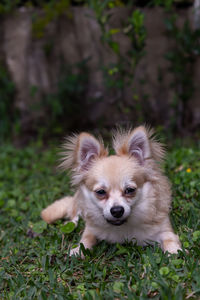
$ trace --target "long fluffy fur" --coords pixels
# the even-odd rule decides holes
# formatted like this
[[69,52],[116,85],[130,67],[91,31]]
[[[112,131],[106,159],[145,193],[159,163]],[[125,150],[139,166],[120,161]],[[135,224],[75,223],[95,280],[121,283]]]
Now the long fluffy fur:
[[74,134],[74,135],[67,137],[66,137],[65,141],[62,146],[62,150],[60,153],[61,159],[60,157],[60,162],[59,166],[58,166],[60,170],[64,171],[68,169],[74,168],[76,166],[77,154],[78,147],[79,143],[79,136],[78,134]]
[[123,128],[118,128],[113,134],[113,147],[117,155],[122,155],[127,154],[128,142],[129,139],[136,131],[143,130],[148,138],[153,159],[158,162],[162,162],[164,160],[165,156],[165,146],[156,139],[154,130],[151,128],[147,126],[140,126],[135,129],[128,128],[130,129],[127,130],[121,129]]
[[83,173],[85,172],[80,172],[79,160],[78,153],[79,148],[82,141],[85,137],[91,138],[93,139],[95,143],[99,144],[99,157],[105,157],[108,155],[108,151],[104,146],[103,139],[100,137],[97,139],[87,133],[83,132],[80,134],[75,134],[71,136],[67,137],[63,145],[62,146],[62,150],[60,153],[61,158],[60,161],[61,161],[58,167],[61,171],[69,170],[72,172],[71,181],[72,185],[76,186],[76,185],[80,184],[84,174]]
[[[145,245],[147,240],[159,242],[164,251],[175,253],[180,249],[180,243],[178,238],[173,232],[168,215],[171,201],[171,193],[170,184],[167,178],[163,174],[160,164],[163,161],[165,153],[163,145],[157,141],[152,130],[145,126],[141,126],[133,130],[130,129],[125,131],[121,129],[116,131],[113,136],[113,145],[116,155],[108,156],[108,152],[105,148],[102,141],[87,133],[83,133],[69,137],[63,145],[62,158],[60,166],[62,170],[70,169],[72,172],[72,184],[77,186],[77,193],[72,197],[66,197],[55,202],[42,211],[41,216],[47,223],[51,223],[65,216],[77,224],[80,214],[86,222],[86,226],[80,242],[86,247],[90,248],[95,244],[97,239],[112,242],[122,242],[127,239],[131,241],[134,237],[137,240],[138,244]],[[110,224],[110,221],[116,221],[111,212],[111,207],[122,205],[124,209],[124,213],[123,217],[125,220],[120,227]],[[129,198],[124,195],[124,187],[130,184],[136,185],[136,194]],[[103,200],[98,198],[98,190],[107,189],[107,197]],[[79,253],[79,248],[72,250],[71,254]]]

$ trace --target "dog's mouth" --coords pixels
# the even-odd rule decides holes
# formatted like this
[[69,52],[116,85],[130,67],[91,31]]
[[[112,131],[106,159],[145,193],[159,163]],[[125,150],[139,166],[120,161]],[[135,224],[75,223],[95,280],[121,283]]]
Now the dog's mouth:
[[126,221],[126,219],[118,220],[119,219],[115,220],[110,220],[106,219],[107,222],[113,225],[118,226],[119,226],[125,223]]

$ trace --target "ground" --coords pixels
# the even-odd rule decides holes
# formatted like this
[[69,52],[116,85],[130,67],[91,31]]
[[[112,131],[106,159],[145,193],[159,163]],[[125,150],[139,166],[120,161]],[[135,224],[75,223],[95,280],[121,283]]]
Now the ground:
[[64,195],[73,193],[67,174],[59,174],[56,169],[57,159],[57,148],[53,145],[45,147],[39,142],[22,149],[15,149],[10,143],[0,146],[0,281],[1,299],[97,299],[200,299],[200,246],[200,146],[185,147],[177,145],[170,150],[165,165],[165,171],[172,183],[173,191],[173,203],[171,213],[171,219],[175,231],[180,237],[184,251],[176,255],[164,254],[157,245],[143,248],[132,245],[128,243],[124,245],[110,245],[104,242],[94,247],[92,251],[85,251],[85,260],[68,256],[69,245],[74,246],[78,241],[83,228],[83,220],[74,231],[72,226],[64,226],[62,221],[47,226],[40,218],[40,211],[50,203]]

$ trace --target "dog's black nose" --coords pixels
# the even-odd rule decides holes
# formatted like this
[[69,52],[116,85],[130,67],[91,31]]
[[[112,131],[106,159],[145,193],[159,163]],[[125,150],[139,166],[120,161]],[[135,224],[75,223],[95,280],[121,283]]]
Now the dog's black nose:
[[124,213],[124,208],[121,206],[115,206],[111,208],[110,211],[113,217],[118,218],[122,217],[122,216]]

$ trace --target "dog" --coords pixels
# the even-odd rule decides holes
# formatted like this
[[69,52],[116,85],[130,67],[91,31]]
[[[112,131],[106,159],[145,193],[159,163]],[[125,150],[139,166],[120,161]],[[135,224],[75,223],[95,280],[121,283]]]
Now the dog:
[[77,225],[80,216],[85,220],[85,228],[78,247],[71,250],[70,255],[75,255],[80,253],[80,244],[83,243],[84,247],[90,249],[99,241],[104,240],[110,243],[122,243],[126,241],[131,241],[143,246],[157,242],[165,252],[176,253],[182,248],[178,237],[173,231],[169,217],[169,212],[171,201],[171,187],[167,178],[163,173],[161,166],[165,153],[163,145],[157,141],[153,135],[153,131],[143,126],[128,131],[118,130],[113,136],[113,147],[116,155],[108,155],[108,151],[104,145],[102,139],[98,139],[90,134],[84,132],[80,134],[69,137],[64,145],[63,158],[60,166],[63,170],[70,169],[72,173],[72,184],[77,187],[77,191],[73,197],[65,197],[56,201],[42,211],[41,216],[47,223],[52,223],[61,218],[68,218]]

